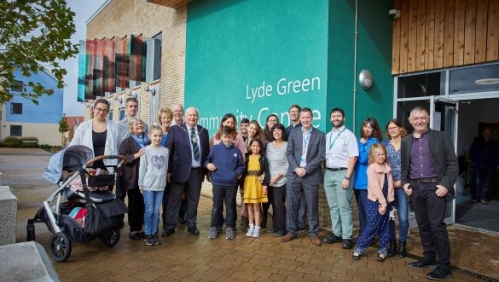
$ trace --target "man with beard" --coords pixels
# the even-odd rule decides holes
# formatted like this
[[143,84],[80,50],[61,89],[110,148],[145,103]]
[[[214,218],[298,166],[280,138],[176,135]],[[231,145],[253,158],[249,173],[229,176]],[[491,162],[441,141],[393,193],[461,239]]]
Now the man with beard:
[[338,242],[342,242],[342,249],[351,249],[353,245],[352,238],[353,227],[352,214],[352,209],[353,181],[351,181],[353,175],[356,162],[359,155],[359,150],[356,137],[344,124],[345,119],[344,110],[340,108],[333,108],[330,114],[330,118],[333,128],[326,136],[326,168],[324,178],[324,187],[330,211],[332,226],[332,235],[323,239],[324,243],[331,244]]

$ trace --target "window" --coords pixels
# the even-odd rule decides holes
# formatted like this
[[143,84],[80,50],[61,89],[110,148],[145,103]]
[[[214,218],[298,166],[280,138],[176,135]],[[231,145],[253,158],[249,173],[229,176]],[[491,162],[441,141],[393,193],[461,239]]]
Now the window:
[[122,107],[119,111],[119,120],[122,120],[125,116],[125,109],[123,108]]
[[20,125],[11,125],[10,128],[10,136],[17,136],[21,137],[22,135],[22,126]]
[[113,119],[113,112],[114,111],[110,110],[108,115],[108,119],[112,121]]
[[23,81],[15,80],[14,82],[13,80],[12,86],[11,84],[10,90],[16,92],[23,92],[24,88],[24,84]]
[[499,91],[499,64],[495,64],[491,65],[482,65],[459,69],[450,71],[450,95],[485,92],[494,91]]
[[11,103],[11,114],[17,114],[22,115],[23,108],[23,104],[21,103]]
[[431,73],[427,73],[409,76],[399,77],[398,82],[398,98],[410,98],[427,96],[436,95],[445,95],[445,72],[433,72]]

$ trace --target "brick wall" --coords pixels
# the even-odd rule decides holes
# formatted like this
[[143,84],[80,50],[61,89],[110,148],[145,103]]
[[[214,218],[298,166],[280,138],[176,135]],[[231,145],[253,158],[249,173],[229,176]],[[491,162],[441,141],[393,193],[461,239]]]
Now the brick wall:
[[[147,2],[143,0],[112,0],[87,23],[87,39],[97,39],[129,36],[142,34],[146,39],[162,33],[162,54],[161,77],[159,91],[161,107],[171,107],[176,103],[184,104],[185,45],[186,23],[186,6],[175,9]],[[149,119],[148,111],[149,107],[147,102],[149,93],[143,90],[144,83],[138,89],[134,88],[134,93],[138,90],[141,101],[141,118],[145,120]],[[119,113],[119,103],[113,103],[113,119],[117,121]],[[118,93],[118,97],[127,97],[127,93]],[[86,111],[85,119],[90,118]]]

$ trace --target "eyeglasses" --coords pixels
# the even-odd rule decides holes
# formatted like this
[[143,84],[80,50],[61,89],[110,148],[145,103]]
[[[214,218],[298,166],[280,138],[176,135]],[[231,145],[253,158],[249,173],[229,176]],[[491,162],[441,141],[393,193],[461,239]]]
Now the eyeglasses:
[[399,127],[388,127],[388,130],[392,130],[399,129]]
[[110,110],[107,109],[104,109],[99,107],[96,107],[93,109],[99,112],[102,112],[106,113]]
[[266,122],[277,122],[277,119],[270,119]]

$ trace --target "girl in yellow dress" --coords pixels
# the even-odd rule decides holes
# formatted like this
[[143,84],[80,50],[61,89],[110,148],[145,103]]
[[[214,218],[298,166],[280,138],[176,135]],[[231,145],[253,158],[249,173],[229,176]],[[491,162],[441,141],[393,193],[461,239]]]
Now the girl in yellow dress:
[[249,228],[246,234],[247,237],[259,237],[260,233],[261,212],[260,207],[261,203],[265,203],[268,202],[267,193],[268,183],[268,179],[265,179],[265,173],[268,169],[268,165],[266,157],[260,154],[263,147],[263,143],[262,140],[257,138],[250,141],[249,146],[249,156],[246,157],[246,167],[244,173],[244,202],[247,208],[249,223]]

